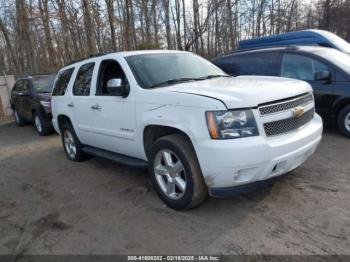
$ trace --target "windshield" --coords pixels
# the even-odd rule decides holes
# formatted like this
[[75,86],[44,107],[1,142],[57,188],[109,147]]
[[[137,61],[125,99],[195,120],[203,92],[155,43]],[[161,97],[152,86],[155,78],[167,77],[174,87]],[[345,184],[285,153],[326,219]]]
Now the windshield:
[[32,76],[32,80],[34,89],[35,89],[36,93],[51,93],[52,89],[53,82],[55,77],[54,73],[53,75],[44,75]]
[[340,37],[334,34],[330,33],[326,34],[325,33],[325,37],[329,39],[334,45],[337,48],[343,52],[350,54],[350,44],[346,41]]
[[343,70],[347,73],[350,74],[350,56],[346,54],[335,49],[325,48],[320,51],[314,52],[316,53],[321,57],[322,57],[329,61]]
[[223,71],[208,61],[196,55],[185,52],[182,53],[160,53],[137,55],[125,57],[130,67],[133,72],[138,83],[143,88],[160,87],[162,83],[175,84],[177,80],[181,81],[202,80],[207,77],[213,76],[217,77],[222,76],[227,76]]

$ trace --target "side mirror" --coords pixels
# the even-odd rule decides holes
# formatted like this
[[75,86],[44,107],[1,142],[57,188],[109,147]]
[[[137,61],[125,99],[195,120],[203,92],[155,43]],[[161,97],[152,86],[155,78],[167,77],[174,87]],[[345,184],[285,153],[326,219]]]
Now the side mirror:
[[316,81],[321,81],[330,82],[331,80],[331,73],[328,71],[319,71],[321,72],[316,72],[314,77]]
[[124,98],[128,96],[129,92],[129,86],[124,84],[123,85],[123,80],[119,78],[114,78],[116,79],[112,79],[108,80],[107,85],[107,90],[109,94],[117,96],[121,96]]

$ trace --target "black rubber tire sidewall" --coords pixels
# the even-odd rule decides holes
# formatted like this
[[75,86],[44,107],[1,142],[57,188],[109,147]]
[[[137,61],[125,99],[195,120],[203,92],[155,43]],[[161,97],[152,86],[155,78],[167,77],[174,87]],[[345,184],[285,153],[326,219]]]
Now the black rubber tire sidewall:
[[339,112],[337,120],[337,125],[340,132],[346,137],[350,138],[350,132],[346,129],[345,124],[345,119],[346,115],[350,112],[350,105],[347,105]]

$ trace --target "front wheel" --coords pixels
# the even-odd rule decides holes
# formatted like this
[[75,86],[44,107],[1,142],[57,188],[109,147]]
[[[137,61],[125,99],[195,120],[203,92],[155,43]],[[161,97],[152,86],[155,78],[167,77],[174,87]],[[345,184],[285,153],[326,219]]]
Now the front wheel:
[[339,112],[337,121],[338,123],[338,128],[343,135],[349,138],[350,138],[350,105],[349,105],[345,107]]
[[169,135],[159,139],[152,145],[149,156],[149,168],[152,182],[160,198],[171,208],[179,210],[184,210],[192,208],[200,204],[208,197],[208,192],[199,165],[195,152],[191,144],[185,136],[181,135]]

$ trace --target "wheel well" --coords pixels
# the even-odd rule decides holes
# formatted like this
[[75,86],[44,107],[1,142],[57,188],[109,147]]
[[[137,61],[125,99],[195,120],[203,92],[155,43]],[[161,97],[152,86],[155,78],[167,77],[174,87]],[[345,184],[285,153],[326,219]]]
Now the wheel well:
[[350,105],[350,99],[345,99],[339,103],[335,111],[336,115],[335,113],[335,116],[337,119],[338,115],[343,108],[349,105]]
[[58,126],[61,131],[61,127],[66,123],[71,123],[71,121],[69,117],[65,115],[59,115],[57,119]]
[[144,149],[147,157],[153,143],[158,139],[165,136],[175,134],[180,134],[184,135],[191,143],[191,141],[188,135],[179,129],[171,127],[166,126],[154,125],[150,125],[145,128],[143,133],[143,137]]

